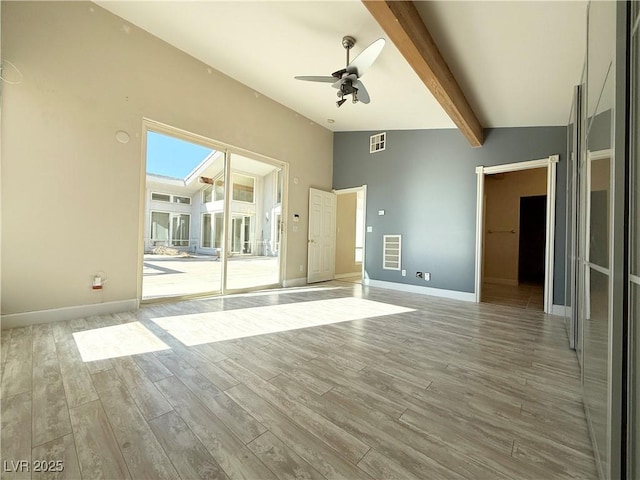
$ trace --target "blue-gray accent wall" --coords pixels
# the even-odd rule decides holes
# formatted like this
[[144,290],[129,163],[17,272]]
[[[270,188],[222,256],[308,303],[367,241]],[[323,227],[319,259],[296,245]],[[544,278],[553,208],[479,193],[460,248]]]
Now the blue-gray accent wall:
[[[459,131],[455,129],[387,131],[386,150],[373,154],[369,153],[369,137],[379,132],[339,132],[334,134],[333,187],[339,189],[367,184],[366,225],[373,227],[373,232],[366,234],[366,248],[365,269],[370,279],[438,288],[463,292],[474,292],[476,201],[476,166],[490,166],[539,159],[558,154],[555,238],[554,304],[564,304],[564,275],[566,207],[566,126],[485,129],[485,145],[473,149]],[[407,270],[407,277],[402,277],[400,271],[383,270],[382,265],[382,239],[384,234],[402,234],[402,268]],[[415,271],[431,272],[430,283],[415,277]],[[379,210],[385,210],[385,216],[378,216]]]

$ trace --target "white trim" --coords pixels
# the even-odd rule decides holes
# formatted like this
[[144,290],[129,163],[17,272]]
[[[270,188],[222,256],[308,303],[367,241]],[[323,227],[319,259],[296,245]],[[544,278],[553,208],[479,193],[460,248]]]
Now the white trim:
[[337,195],[356,193],[364,188],[366,188],[366,184],[362,186],[354,187],[342,189],[334,189],[331,191]]
[[473,293],[456,291],[415,285],[368,279],[364,279],[363,284],[373,287],[395,290],[410,293],[414,293],[463,301],[471,302],[475,302],[475,294]]
[[546,216],[547,226],[546,230],[545,261],[544,304],[544,313],[551,313],[553,306],[553,294],[555,243],[555,219],[556,197],[556,185],[557,181],[556,170],[560,155],[552,155],[548,158],[487,167],[481,166],[476,167],[477,181],[476,220],[476,251],[475,274],[475,289],[474,298],[476,303],[480,303],[481,295],[484,212],[484,175],[510,172],[538,168],[547,168],[547,209]]
[[356,272],[346,273],[341,274],[337,274],[333,277],[336,279],[348,278],[350,277],[361,276],[362,274],[361,270]]
[[477,191],[476,214],[476,234],[475,269],[475,302],[480,303],[481,299],[482,277],[483,240],[484,216],[484,166],[480,166],[475,169],[477,176]]
[[90,316],[132,311],[139,309],[139,303],[137,299],[126,300],[109,302],[52,309],[4,315],[0,316],[0,323],[2,329],[21,327],[38,324],[69,320]]
[[563,305],[559,305],[553,304],[551,310],[551,315],[553,315],[561,317],[565,317],[567,314],[567,307]]
[[485,277],[484,279],[484,283],[500,285],[517,286],[519,284],[518,280],[511,279],[497,278],[489,277]]
[[548,158],[547,173],[547,221],[545,251],[545,288],[544,292],[545,312],[548,313],[552,311],[553,307],[553,303],[555,252],[555,219],[557,180],[556,169],[559,159],[559,155],[553,155]]
[[546,167],[551,163],[559,161],[559,155],[553,155],[549,157],[542,159],[519,162],[485,167],[480,167],[476,168],[476,172],[478,172],[478,168],[481,168],[485,175],[500,173],[504,173]]
[[287,288],[290,287],[295,287],[306,286],[308,285],[307,278],[308,277],[301,277],[292,279],[284,280],[283,283],[283,287]]

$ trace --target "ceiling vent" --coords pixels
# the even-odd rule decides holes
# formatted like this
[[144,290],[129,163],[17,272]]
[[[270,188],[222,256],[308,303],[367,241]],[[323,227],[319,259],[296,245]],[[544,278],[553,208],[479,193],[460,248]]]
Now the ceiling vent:
[[385,150],[386,144],[386,131],[378,134],[372,135],[370,138],[370,153],[374,153],[379,152]]
[[383,235],[383,269],[390,270],[401,270],[401,235]]

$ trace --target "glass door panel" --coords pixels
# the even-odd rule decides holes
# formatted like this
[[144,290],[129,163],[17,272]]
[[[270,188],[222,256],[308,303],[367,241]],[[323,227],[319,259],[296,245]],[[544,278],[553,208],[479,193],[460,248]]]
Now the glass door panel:
[[588,72],[586,98],[586,154],[580,175],[584,175],[581,184],[584,209],[584,220],[580,226],[584,252],[583,273],[584,277],[580,294],[583,329],[583,362],[584,402],[594,442],[594,453],[600,470],[605,476],[609,469],[610,434],[611,426],[609,417],[610,407],[609,397],[611,384],[609,359],[611,314],[611,272],[610,247],[612,231],[612,159],[611,142],[613,129],[615,88],[612,61],[614,37],[610,22],[615,16],[615,2],[591,2],[589,12]]
[[230,216],[228,241],[229,249],[226,271],[226,291],[242,290],[280,284],[280,249],[282,229],[283,171],[279,166],[242,155],[232,153],[230,159],[232,192],[229,201]]
[[633,29],[631,33],[631,92],[630,135],[631,150],[630,155],[630,167],[629,230],[630,234],[629,243],[629,346],[629,392],[628,405],[629,433],[628,458],[630,463],[628,478],[640,478],[640,131],[640,2],[636,1],[632,3],[630,23]]
[[[225,161],[225,153],[182,138],[182,134],[171,135],[148,130],[146,137],[146,177],[145,236],[142,288],[142,300],[219,293],[222,289],[222,271],[220,257],[223,237],[221,220],[224,212],[224,182],[216,181],[222,177]],[[197,169],[198,175],[191,174]],[[172,157],[166,152],[174,152]]]

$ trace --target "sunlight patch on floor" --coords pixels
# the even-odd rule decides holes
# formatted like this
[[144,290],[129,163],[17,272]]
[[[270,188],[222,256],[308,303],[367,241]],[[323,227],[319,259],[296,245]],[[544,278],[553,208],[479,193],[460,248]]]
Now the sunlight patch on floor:
[[413,309],[357,298],[344,298],[332,299],[239,309],[216,312],[189,314],[150,319],[187,346],[235,339],[349,321],[360,320],[413,311]]
[[72,333],[83,361],[88,362],[169,349],[170,347],[163,342],[139,322],[132,322],[124,324]]

